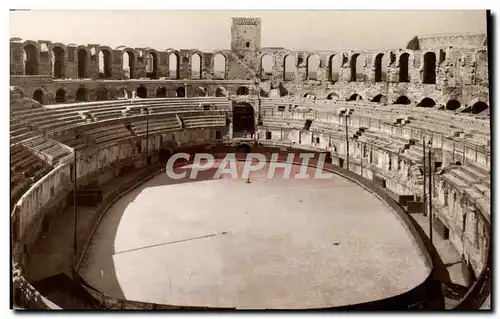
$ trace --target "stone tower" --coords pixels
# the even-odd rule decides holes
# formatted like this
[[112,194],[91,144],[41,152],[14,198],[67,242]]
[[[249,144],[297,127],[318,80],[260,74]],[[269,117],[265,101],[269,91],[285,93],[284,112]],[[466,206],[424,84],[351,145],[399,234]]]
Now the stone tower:
[[231,40],[231,50],[240,61],[245,64],[251,69],[257,73],[259,64],[257,60],[258,54],[261,48],[261,18],[254,18],[232,17]]

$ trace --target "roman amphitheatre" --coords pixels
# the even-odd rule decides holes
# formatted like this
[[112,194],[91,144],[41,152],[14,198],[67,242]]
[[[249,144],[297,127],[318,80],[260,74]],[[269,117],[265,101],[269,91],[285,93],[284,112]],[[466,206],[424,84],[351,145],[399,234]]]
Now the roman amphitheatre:
[[[42,40],[10,39],[10,142],[12,293],[14,309],[188,309],[197,310],[272,309],[341,309],[402,310],[489,309],[491,284],[490,170],[491,166],[490,101],[487,34],[414,35],[402,48],[382,50],[298,51],[261,46],[261,18],[234,17],[231,22],[231,48],[206,52],[194,49],[113,48],[95,44],[65,44]],[[283,162],[270,160],[274,152],[285,158],[290,154],[309,153],[326,159],[323,169],[333,175],[328,179],[269,179],[260,171],[246,179],[214,178],[209,169],[192,180],[172,180],[165,172],[167,161],[179,152],[192,155],[189,160],[176,162],[176,169],[193,170],[193,156],[200,153],[214,154],[219,165],[221,155],[235,152],[240,170],[248,153],[266,154],[266,168]],[[291,171],[300,172],[300,162],[295,160]],[[310,161],[308,169],[315,169],[317,161]]]

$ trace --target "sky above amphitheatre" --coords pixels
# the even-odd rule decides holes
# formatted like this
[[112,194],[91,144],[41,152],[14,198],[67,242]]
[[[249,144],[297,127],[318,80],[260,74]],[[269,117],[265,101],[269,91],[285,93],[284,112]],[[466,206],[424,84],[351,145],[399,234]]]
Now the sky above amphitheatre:
[[170,48],[200,49],[206,51],[230,48],[231,17],[260,17],[262,21],[262,47],[283,47],[293,50],[336,50],[359,49],[402,48],[416,35],[448,33],[486,33],[486,11],[480,11],[135,11],[82,11],[78,10],[66,11],[36,11],[10,12],[10,37],[35,40],[49,40],[53,42],[108,45],[113,48],[122,45],[133,47],[151,47],[161,51]]

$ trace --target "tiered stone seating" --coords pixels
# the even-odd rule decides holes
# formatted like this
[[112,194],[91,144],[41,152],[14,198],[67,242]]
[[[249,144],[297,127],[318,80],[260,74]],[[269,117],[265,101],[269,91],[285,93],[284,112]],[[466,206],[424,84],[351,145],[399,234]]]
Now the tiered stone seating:
[[23,146],[18,144],[10,147],[11,155],[11,198],[14,203],[22,194],[34,183],[53,168],[48,164],[36,156],[30,151]]
[[77,150],[80,150],[88,147],[89,146],[86,142],[82,136],[80,136],[73,134],[67,134],[69,135],[56,136],[52,137],[61,143],[66,145]]
[[214,127],[220,127],[226,125],[226,113],[222,111],[199,111],[197,112],[187,112],[177,113],[183,122],[186,128],[191,128]]
[[262,118],[263,126],[271,128],[286,128],[303,129],[306,121],[303,119],[294,119],[290,117],[272,116],[263,116]]
[[15,118],[11,114],[10,121],[10,144],[13,145],[29,139],[41,136],[40,132],[33,131],[27,124],[20,120]]
[[230,102],[225,98],[207,97],[199,97],[195,98],[184,98],[146,99],[126,100],[101,102],[66,105],[61,105],[41,107],[35,110],[31,109],[24,109],[13,112],[13,117],[20,117],[32,123],[42,131],[49,132],[73,126],[85,124],[90,119],[93,121],[101,121],[119,118],[129,115],[128,112],[132,115],[139,113],[141,108],[146,107],[150,108],[150,113],[169,113],[190,110],[200,110],[200,105],[207,104],[214,105],[216,109],[223,110],[229,110],[230,106]]
[[145,135],[147,131],[149,135],[150,134],[154,134],[163,133],[175,130],[179,130],[181,127],[179,122],[174,114],[165,114],[167,115],[155,116],[150,116],[147,121],[144,117],[138,118],[131,118],[131,124],[136,135],[139,136]]
[[442,176],[445,180],[468,194],[469,198],[477,203],[485,211],[489,211],[491,187],[490,175],[487,167],[481,165],[477,163],[472,162],[465,165],[454,165],[445,173]]
[[89,137],[91,141],[98,145],[103,145],[118,142],[125,139],[129,139],[134,137],[133,132],[126,127],[126,123],[123,121],[106,121],[102,123],[88,127],[89,126],[84,126],[78,129],[78,133],[83,133],[84,135]]

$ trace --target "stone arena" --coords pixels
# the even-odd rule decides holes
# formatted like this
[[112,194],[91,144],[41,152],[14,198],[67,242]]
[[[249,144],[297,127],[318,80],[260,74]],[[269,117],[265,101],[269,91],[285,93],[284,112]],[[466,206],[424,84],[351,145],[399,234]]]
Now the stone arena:
[[[14,308],[36,309],[335,309],[402,310],[489,309],[491,285],[491,222],[490,218],[491,164],[489,57],[487,34],[416,35],[402,48],[382,50],[300,51],[261,46],[261,18],[236,17],[232,19],[230,48],[206,52],[194,49],[113,48],[98,44],[65,44],[42,40],[10,39],[10,133],[11,229]],[[300,153],[325,154],[332,180],[266,179],[262,172],[246,180],[213,179],[202,176],[195,180],[172,181],[164,172],[168,159],[177,153],[195,154]],[[192,159],[179,166],[190,166]]]

